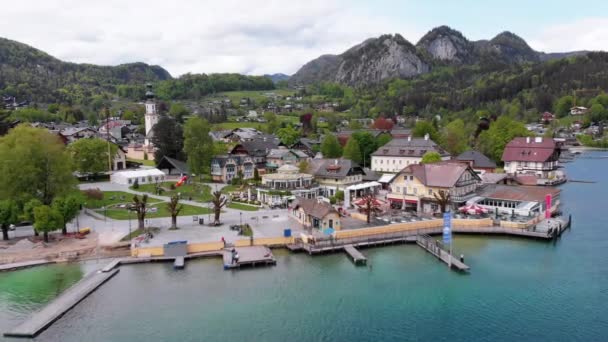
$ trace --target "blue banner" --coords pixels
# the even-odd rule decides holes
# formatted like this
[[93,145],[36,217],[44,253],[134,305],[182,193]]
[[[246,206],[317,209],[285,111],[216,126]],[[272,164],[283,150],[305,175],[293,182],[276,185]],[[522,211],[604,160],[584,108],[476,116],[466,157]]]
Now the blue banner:
[[442,232],[443,234],[443,242],[446,246],[447,245],[451,244],[451,238],[452,240],[451,233],[451,213],[444,213],[443,220],[444,218],[444,227]]

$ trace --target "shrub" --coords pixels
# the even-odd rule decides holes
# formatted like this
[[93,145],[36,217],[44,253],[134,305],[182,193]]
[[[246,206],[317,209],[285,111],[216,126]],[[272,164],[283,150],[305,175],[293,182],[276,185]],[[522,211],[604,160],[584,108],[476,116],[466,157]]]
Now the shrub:
[[104,197],[104,193],[98,188],[94,189],[87,189],[82,191],[86,197],[86,198],[96,200],[102,200]]
[[173,190],[177,189],[176,188],[175,184],[173,183],[170,184],[170,189]]
[[331,204],[333,205],[337,203],[337,200],[335,196],[333,196],[329,198]]
[[132,188],[134,189],[138,189],[139,187],[139,183],[137,179],[136,179],[133,184]]

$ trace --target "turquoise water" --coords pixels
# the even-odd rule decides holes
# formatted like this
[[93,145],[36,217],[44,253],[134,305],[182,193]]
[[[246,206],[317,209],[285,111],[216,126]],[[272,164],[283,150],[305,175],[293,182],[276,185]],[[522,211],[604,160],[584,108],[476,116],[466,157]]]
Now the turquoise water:
[[[453,272],[416,246],[404,245],[364,250],[372,267],[356,267],[341,253],[314,257],[277,251],[277,267],[223,272],[220,259],[189,261],[184,271],[174,271],[171,264],[152,264],[121,267],[121,272],[38,337],[42,341],[319,341],[478,341],[603,341],[608,339],[608,251],[607,184],[603,177],[608,160],[581,159],[567,165],[567,172],[572,179],[598,180],[596,184],[569,183],[563,186],[562,198],[565,210],[573,214],[574,226],[556,243],[507,238],[455,237],[455,248],[464,253],[472,271],[467,276]],[[0,295],[0,328],[5,330],[24,317],[24,312],[53,296],[66,282],[50,291],[45,286],[27,287],[8,296]],[[62,269],[41,268],[18,272],[45,272],[36,281],[53,280]],[[36,305],[21,307],[21,301],[36,297]],[[10,287],[0,274],[0,291]],[[583,157],[608,155],[608,153],[587,154]],[[16,311],[18,318],[11,318]]]

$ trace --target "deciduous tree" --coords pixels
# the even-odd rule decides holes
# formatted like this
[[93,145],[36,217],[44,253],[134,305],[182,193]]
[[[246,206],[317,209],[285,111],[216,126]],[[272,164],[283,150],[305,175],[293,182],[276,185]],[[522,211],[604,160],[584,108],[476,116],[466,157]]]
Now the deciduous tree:
[[325,158],[339,158],[342,154],[342,148],[337,138],[334,134],[326,134],[321,144],[321,152]]
[[212,156],[213,157],[215,148],[213,140],[209,134],[210,130],[210,126],[207,121],[198,117],[192,117],[187,120],[184,127],[184,151],[187,157],[187,161],[190,172],[194,174],[198,174],[200,177],[209,170]]
[[357,140],[351,137],[348,141],[345,147],[344,146],[343,156],[345,159],[349,159],[357,163],[361,163],[362,159],[361,150]]
[[424,154],[421,160],[421,164],[429,164],[438,162],[442,161],[441,156],[438,152],[433,151],[429,151]]
[[67,233],[67,223],[76,218],[80,209],[81,202],[80,198],[74,195],[70,195],[65,197],[57,197],[53,200],[52,204],[52,208],[59,214],[61,218],[62,228],[62,233],[65,234]]
[[227,203],[227,197],[223,195],[220,191],[216,191],[212,193],[213,196],[211,201],[213,205],[214,215],[214,225],[219,225],[221,224],[220,219],[221,210]]
[[145,218],[147,211],[147,207],[148,195],[145,194],[140,197],[136,195],[133,197],[133,201],[130,205],[129,210],[135,211],[138,221],[138,229],[143,230],[145,229]]
[[[102,139],[96,138],[90,139],[80,139],[69,145],[68,150],[72,157],[76,170],[83,174],[92,174],[94,175],[108,170],[108,142]],[[111,157],[115,156],[117,152],[117,148],[115,144],[110,143],[110,149]]]
[[179,204],[179,200],[178,196],[174,195],[167,204],[167,208],[171,216],[171,228],[169,229],[173,230],[177,229],[177,217],[182,209],[183,209],[183,205]]
[[19,209],[17,203],[13,200],[8,199],[0,201],[0,225],[2,232],[3,240],[9,240],[8,231],[10,224],[18,223],[17,222],[19,214]]
[[36,231],[43,233],[44,241],[49,243],[48,233],[59,229],[62,223],[61,215],[55,210],[49,206],[45,205],[42,205],[34,208],[34,227]]
[[295,144],[299,140],[300,136],[300,132],[290,125],[287,126],[276,131],[277,136],[285,146],[290,147]]
[[183,160],[183,153],[184,141],[182,128],[175,119],[167,116],[161,116],[157,124],[152,129],[153,136],[151,140],[156,149],[155,156],[155,162],[158,164],[165,155],[174,159]]

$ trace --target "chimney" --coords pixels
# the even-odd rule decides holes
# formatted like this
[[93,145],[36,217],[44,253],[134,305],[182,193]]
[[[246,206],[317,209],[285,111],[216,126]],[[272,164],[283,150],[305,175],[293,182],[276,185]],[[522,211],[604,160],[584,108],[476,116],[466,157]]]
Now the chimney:
[[526,137],[526,143],[529,144],[530,142],[530,137]]
[[408,135],[407,140],[409,142],[411,142],[411,135]]
[[429,134],[428,133],[424,135],[424,140],[429,140]]

